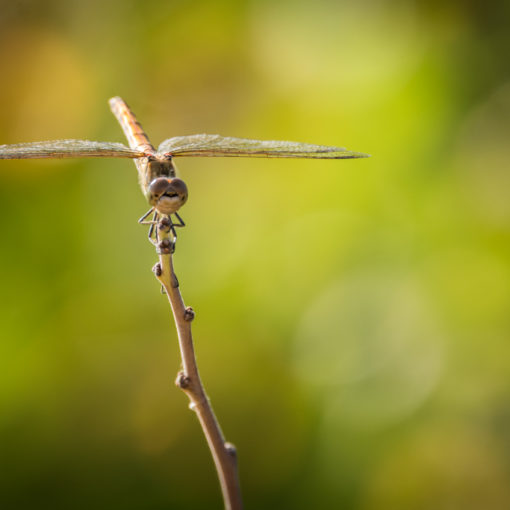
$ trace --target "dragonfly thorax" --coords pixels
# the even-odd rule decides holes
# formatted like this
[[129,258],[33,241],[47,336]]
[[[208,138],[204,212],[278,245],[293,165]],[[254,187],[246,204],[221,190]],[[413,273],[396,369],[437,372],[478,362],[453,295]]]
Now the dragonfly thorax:
[[171,178],[163,177],[158,177],[151,182],[148,188],[147,194],[147,198],[151,206],[153,206],[161,215],[169,215],[176,212],[187,200],[188,192],[186,184],[180,179],[175,177]]
[[174,165],[171,157],[165,157],[159,154],[155,154],[147,158],[147,168],[146,168],[148,176],[151,182],[157,177],[162,176],[171,177],[175,177],[176,174]]

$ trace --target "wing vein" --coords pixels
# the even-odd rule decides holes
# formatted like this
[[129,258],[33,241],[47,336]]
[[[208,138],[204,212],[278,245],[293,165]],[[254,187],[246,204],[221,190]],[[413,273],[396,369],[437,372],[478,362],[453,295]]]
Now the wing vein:
[[47,141],[6,145],[0,145],[0,159],[33,159],[56,158],[84,158],[107,157],[136,158],[143,157],[145,153],[131,149],[120,143],[101,142],[84,140],[56,140],[52,141]]
[[267,141],[227,137],[216,135],[199,134],[186,136],[174,137],[166,140],[158,147],[158,152],[172,156],[207,157],[257,157],[335,159],[346,159],[367,157],[367,154],[351,151],[344,148],[285,141]]

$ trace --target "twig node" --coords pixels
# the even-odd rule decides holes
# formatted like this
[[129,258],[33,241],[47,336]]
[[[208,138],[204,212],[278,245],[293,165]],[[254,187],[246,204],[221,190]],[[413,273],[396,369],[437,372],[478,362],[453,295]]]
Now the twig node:
[[180,389],[186,389],[189,387],[191,380],[189,377],[184,374],[184,372],[180,371],[177,376],[175,383]]
[[172,223],[168,217],[163,217],[158,224],[158,228],[160,231],[169,232],[172,225]]
[[188,306],[185,310],[184,315],[184,320],[188,322],[192,322],[195,317],[195,313],[192,307]]
[[225,442],[224,445],[225,449],[230,456],[236,458],[237,458],[237,450],[234,444],[233,444],[229,442]]
[[172,254],[175,250],[175,243],[174,243],[169,239],[162,239],[157,246],[157,250],[159,254]]

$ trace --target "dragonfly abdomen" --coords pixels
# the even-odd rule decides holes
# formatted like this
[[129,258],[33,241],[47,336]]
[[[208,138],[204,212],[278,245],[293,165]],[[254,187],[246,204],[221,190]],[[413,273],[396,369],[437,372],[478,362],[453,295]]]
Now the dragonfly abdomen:
[[110,108],[120,124],[127,138],[131,148],[147,153],[147,155],[154,154],[155,150],[144,131],[140,123],[125,102],[119,97],[113,97],[109,101]]

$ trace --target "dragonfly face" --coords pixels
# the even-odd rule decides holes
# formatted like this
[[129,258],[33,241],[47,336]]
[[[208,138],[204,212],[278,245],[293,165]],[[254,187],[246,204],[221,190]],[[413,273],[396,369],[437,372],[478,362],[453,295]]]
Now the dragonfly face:
[[[176,171],[170,156],[155,153],[146,157],[135,160],[135,164],[138,170],[140,183],[143,192],[150,204],[155,207],[155,192],[162,194],[165,191],[161,191],[162,184],[161,183],[166,182],[170,179],[175,177]],[[160,178],[166,178],[157,186],[150,189],[153,182]]]
[[164,155],[156,153],[143,161],[139,161],[139,166],[144,166],[139,173],[142,180],[142,188],[150,205],[161,215],[169,215],[174,213],[186,202],[188,195],[186,184],[182,180],[175,177],[175,168],[172,161],[171,156]]
[[187,201],[188,195],[187,185],[180,179],[175,177],[171,178],[163,177],[158,177],[151,182],[148,189],[147,197],[150,205],[155,208],[157,212],[163,215],[170,215],[177,212],[177,210]]

